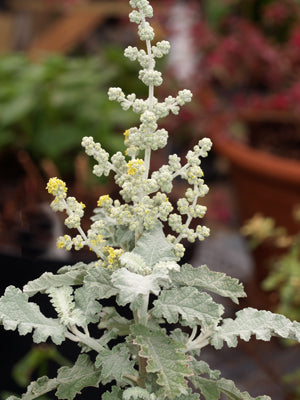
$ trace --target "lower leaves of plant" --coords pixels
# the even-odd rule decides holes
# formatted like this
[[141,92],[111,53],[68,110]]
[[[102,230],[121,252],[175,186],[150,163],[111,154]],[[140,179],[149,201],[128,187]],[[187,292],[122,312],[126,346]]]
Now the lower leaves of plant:
[[[129,46],[125,51],[125,56],[140,63],[142,67],[138,78],[150,89],[147,100],[137,99],[135,94],[125,95],[120,88],[110,88],[109,99],[119,101],[123,109],[132,108],[140,117],[141,125],[124,132],[126,153],[118,152],[110,158],[107,152],[90,137],[84,137],[82,143],[87,154],[97,160],[93,172],[98,176],[114,173],[115,181],[120,187],[120,200],[112,200],[108,194],[99,198],[90,228],[86,233],[81,226],[85,205],[68,196],[66,184],[58,178],[51,178],[46,188],[54,197],[51,207],[56,211],[66,211],[65,226],[78,232],[76,236],[65,235],[58,238],[57,244],[59,248],[79,250],[86,245],[97,255],[96,261],[63,267],[55,274],[46,272],[38,278],[26,284],[22,290],[10,285],[0,299],[0,322],[6,330],[17,330],[21,336],[32,333],[35,344],[49,340],[58,345],[68,339],[80,346],[81,352],[73,366],[62,366],[54,378],[42,377],[31,383],[22,397],[10,396],[8,400],[32,400],[53,391],[58,399],[72,400],[87,387],[101,387],[108,385],[109,389],[102,395],[102,400],[217,400],[223,395],[230,400],[253,400],[250,394],[240,391],[235,383],[222,377],[219,371],[210,369],[209,365],[201,360],[201,349],[210,344],[219,350],[225,345],[236,347],[240,338],[247,341],[253,336],[262,340],[268,340],[273,336],[300,341],[300,324],[289,320],[284,316],[248,308],[238,311],[235,318],[223,318],[224,307],[216,302],[212,295],[224,296],[237,304],[245,295],[242,283],[221,273],[212,271],[206,266],[180,265],[185,249],[181,241],[205,240],[210,230],[201,224],[192,229],[191,222],[204,216],[206,209],[197,202],[209,189],[204,183],[200,157],[206,157],[211,147],[210,139],[202,139],[187,154],[185,163],[175,154],[169,156],[168,164],[151,173],[151,152],[167,145],[167,131],[158,128],[157,120],[171,113],[177,114],[181,106],[192,99],[189,90],[180,91],[176,97],[169,96],[161,103],[154,95],[154,88],[162,83],[161,74],[155,70],[155,60],[168,53],[170,45],[166,40],[150,45],[155,33],[146,19],[152,16],[152,8],[147,0],[129,0],[133,10],[130,14],[130,20],[138,24],[140,39],[146,42],[146,51]],[[176,204],[172,204],[167,195],[172,191],[174,179],[179,177],[187,182],[190,186]],[[49,305],[56,311],[57,317],[52,319],[44,315],[31,298],[38,293],[49,297]],[[174,234],[165,235],[167,224]],[[267,400],[268,396],[260,396],[255,400]]]

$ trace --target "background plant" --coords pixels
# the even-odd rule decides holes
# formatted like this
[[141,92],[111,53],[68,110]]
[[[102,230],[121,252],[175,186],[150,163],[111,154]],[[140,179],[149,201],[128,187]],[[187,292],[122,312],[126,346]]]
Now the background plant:
[[[155,69],[157,59],[168,53],[170,46],[166,40],[152,44],[154,33],[146,18],[152,17],[153,11],[147,0],[129,0],[134,10],[130,14],[130,20],[138,25],[139,38],[146,43],[144,49],[128,46],[124,55],[142,66],[138,77],[148,88],[148,98],[142,99],[132,93],[127,95],[118,87],[108,89],[109,98],[120,103],[123,109],[131,109],[140,116],[140,124],[125,131],[125,154],[118,152],[111,157],[92,137],[83,137],[82,144],[86,152],[95,159],[94,174],[101,176],[113,172],[116,183],[120,186],[120,199],[114,200],[108,195],[100,196],[90,229],[85,232],[81,225],[85,206],[69,195],[66,184],[58,178],[51,178],[46,188],[55,197],[50,206],[56,211],[66,211],[65,223],[73,235],[59,237],[57,243],[60,248],[79,250],[86,245],[97,255],[96,261],[63,267],[55,274],[46,272],[40,277],[24,286],[23,291],[10,285],[0,300],[0,320],[6,330],[17,330],[22,335],[32,332],[34,343],[45,342],[49,337],[57,345],[68,339],[78,344],[82,352],[72,367],[62,367],[55,378],[43,377],[30,384],[21,400],[31,400],[54,390],[59,399],[72,399],[87,386],[112,385],[102,396],[103,400],[127,400],[131,399],[160,400],[164,399],[193,400],[201,399],[216,400],[223,394],[229,399],[252,400],[251,395],[239,390],[233,382],[220,377],[220,372],[211,369],[200,357],[200,350],[209,344],[220,350],[225,343],[230,347],[237,346],[239,338],[249,341],[251,334],[262,340],[269,340],[272,335],[300,341],[300,324],[280,315],[248,308],[239,311],[234,319],[223,318],[224,308],[212,299],[210,292],[226,297],[236,303],[245,295],[242,284],[224,274],[211,271],[205,266],[179,265],[185,250],[182,241],[204,240],[210,230],[201,224],[191,228],[191,220],[204,217],[206,208],[197,203],[209,190],[204,182],[200,158],[206,157],[211,146],[210,139],[202,139],[187,153],[185,163],[175,153],[169,156],[167,164],[151,172],[151,151],[167,146],[168,132],[164,129],[159,129],[157,121],[170,113],[177,114],[181,106],[190,101],[192,96],[189,90],[179,91],[176,97],[169,96],[160,102],[154,95],[154,88],[162,84],[162,74]],[[48,318],[30,298],[38,293],[48,296],[57,314],[56,318]],[[167,196],[172,190],[174,179],[180,177],[189,184],[183,197],[173,205]],[[179,323],[187,329],[186,333],[178,327]],[[110,298],[113,305],[102,304]],[[168,226],[173,232],[167,235],[165,231]],[[261,396],[256,399],[267,400],[268,396]],[[17,396],[11,396],[9,400],[16,400]],[[92,336],[92,328],[98,328]]]
[[[115,105],[108,101],[106,94],[111,79],[123,81],[122,72],[111,56],[113,49],[103,51],[102,56],[68,57],[57,55],[49,57],[36,64],[23,55],[14,55],[2,56],[0,64],[0,148],[2,152],[11,149],[15,151],[19,149],[26,150],[32,158],[40,167],[43,159],[51,160],[61,175],[70,177],[73,172],[73,165],[69,161],[69,157],[75,157],[80,149],[79,143],[84,132],[89,131],[97,140],[101,140],[105,145],[108,151],[112,153],[122,148],[122,141],[116,131],[124,128],[134,121],[134,114],[120,112]],[[127,67],[126,71],[129,78],[132,73]],[[115,48],[114,55],[119,51]]]

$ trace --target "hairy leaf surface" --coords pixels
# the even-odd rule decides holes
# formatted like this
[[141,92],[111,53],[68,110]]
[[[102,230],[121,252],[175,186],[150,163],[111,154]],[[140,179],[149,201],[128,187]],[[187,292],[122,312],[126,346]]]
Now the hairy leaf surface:
[[102,400],[123,400],[122,393],[124,392],[117,386],[113,386],[111,392],[109,391],[105,392],[102,397]]
[[117,329],[118,335],[123,336],[127,336],[130,332],[130,325],[132,324],[132,320],[129,320],[123,317],[118,313],[114,307],[104,307],[101,314],[101,320],[98,326],[100,330],[101,329],[106,329],[110,330],[114,328],[115,329]]
[[150,400],[150,396],[149,392],[145,389],[138,387],[133,387],[126,389],[123,394],[123,400],[139,400],[137,399],[144,400]]
[[84,278],[87,273],[88,266],[83,263],[78,263],[77,267],[75,266],[71,269],[63,273],[58,274],[54,274],[50,272],[46,272],[36,279],[27,283],[23,288],[23,292],[27,294],[29,297],[34,295],[39,292],[43,293],[50,287],[73,286],[78,285],[82,285]]
[[56,378],[54,379],[49,379],[49,378],[45,376],[40,378],[36,381],[31,383],[28,387],[26,393],[21,396],[21,398],[15,396],[11,396],[6,400],[33,400],[54,390],[58,387],[58,382]]
[[19,289],[13,286],[9,286],[6,290],[4,295],[0,299],[0,321],[6,330],[13,330],[18,329],[20,335],[26,335],[34,330],[33,341],[36,343],[45,342],[49,336],[55,344],[61,344],[65,337],[66,328],[58,321],[60,320],[45,317],[41,312],[37,304],[28,302],[28,296]]
[[238,337],[246,341],[250,340],[251,335],[255,335],[257,339],[268,341],[273,336],[300,341],[300,323],[296,321],[292,322],[282,315],[271,313],[273,312],[262,310],[258,310],[251,308],[245,308],[244,310],[238,311],[234,320],[230,318],[223,320],[223,324],[216,328],[215,332],[212,334],[211,343],[216,349],[221,349],[225,341],[229,347],[236,347],[238,343]]
[[76,362],[72,368],[67,367],[63,367],[59,369],[57,379],[59,386],[56,395],[59,399],[64,399],[73,400],[76,394],[80,394],[82,389],[90,386],[94,387],[98,387],[100,382],[101,374],[101,370],[96,368],[90,359],[88,355],[83,354],[78,357]]
[[140,346],[139,355],[147,359],[147,365],[146,369],[148,373],[157,373],[158,377],[157,382],[162,387],[169,399],[174,399],[178,396],[187,393],[185,378],[191,374],[191,372],[187,365],[188,361],[184,353],[185,346],[173,341],[162,331],[150,331],[147,327],[140,325],[134,325],[131,329],[135,337],[134,343]]
[[118,296],[117,300],[119,305],[125,305],[129,303],[135,308],[135,304],[138,300],[141,295],[146,295],[151,293],[158,295],[160,291],[159,278],[154,274],[143,276],[127,270],[126,268],[121,268],[113,273],[111,280],[114,286],[114,287],[118,289]]
[[117,289],[112,285],[111,281],[111,277],[112,273],[102,267],[96,267],[90,270],[89,270],[87,275],[84,280],[86,290],[90,292],[92,296],[96,299],[102,299],[109,298],[117,294]]
[[238,304],[239,300],[238,299],[242,297],[246,297],[246,293],[244,292],[243,285],[236,279],[230,277],[223,273],[212,271],[205,265],[195,268],[188,264],[181,267],[180,271],[173,271],[170,276],[171,276],[173,282],[181,286],[192,286],[207,290],[222,296],[224,297],[228,297],[234,302]]
[[166,239],[162,228],[162,224],[158,222],[153,229],[149,231],[145,231],[142,235],[133,251],[135,253],[141,256],[150,267],[161,261],[174,260],[176,259],[174,255],[173,247]]
[[216,400],[220,399],[221,394],[224,394],[228,400],[271,400],[270,396],[259,396],[255,398],[251,397],[248,392],[241,392],[235,385],[233,381],[222,378],[219,380],[215,380],[204,378],[200,376],[193,376],[190,380],[195,388],[199,389],[202,395],[204,396],[206,400]]
[[67,326],[72,325],[85,326],[85,317],[83,313],[80,309],[76,309],[74,299],[73,292],[73,288],[69,286],[61,286],[63,287],[50,288],[47,292],[51,298],[51,302],[57,313],[62,323]]
[[136,371],[134,368],[134,361],[130,359],[130,354],[128,349],[125,344],[117,344],[112,350],[106,349],[100,352],[97,357],[95,363],[96,367],[102,367],[101,378],[103,383],[105,384],[115,379],[119,384],[123,382],[124,375],[136,375]]
[[183,325],[188,325],[192,327],[199,325],[216,325],[218,322],[223,312],[223,307],[215,303],[207,293],[201,292],[196,288],[192,287],[183,287],[180,288],[162,291],[158,299],[154,301],[153,313],[157,318],[162,316],[170,323],[177,323],[181,316]]
[[89,291],[88,291],[83,287],[79,287],[75,292],[75,304],[77,309],[80,309],[85,318],[85,324],[87,325],[90,323],[94,323],[98,322],[100,317],[99,314],[100,313],[102,309],[102,305],[97,301],[95,299],[93,295],[94,294]]

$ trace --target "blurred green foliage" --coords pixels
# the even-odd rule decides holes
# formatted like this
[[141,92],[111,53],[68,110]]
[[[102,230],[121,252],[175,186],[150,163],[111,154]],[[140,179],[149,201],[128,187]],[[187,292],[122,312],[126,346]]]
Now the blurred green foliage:
[[[0,57],[0,151],[8,149],[25,149],[37,164],[44,158],[51,159],[63,176],[70,175],[74,168],[70,160],[81,150],[80,144],[83,136],[90,135],[100,142],[106,150],[112,153],[123,148],[123,138],[122,133],[138,119],[135,114],[122,111],[118,105],[108,100],[107,91],[111,84],[116,82],[121,84],[128,81],[128,70],[120,70],[117,66],[118,58],[124,56],[118,48],[108,49],[102,56],[74,57],[68,57],[57,55],[49,57],[38,63],[34,63],[24,56],[19,54]],[[131,75],[136,77],[136,71],[131,69]]]

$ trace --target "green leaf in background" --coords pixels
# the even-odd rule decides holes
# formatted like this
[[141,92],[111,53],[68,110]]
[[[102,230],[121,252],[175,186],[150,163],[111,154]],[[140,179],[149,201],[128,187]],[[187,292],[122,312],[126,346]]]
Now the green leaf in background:
[[[81,151],[80,143],[82,138],[87,132],[103,145],[110,154],[120,150],[124,149],[122,132],[127,129],[138,121],[137,115],[132,112],[120,111],[119,106],[108,100],[107,91],[112,82],[118,76],[122,81],[126,80],[122,70],[111,62],[106,56],[107,50],[103,49],[101,56],[75,57],[54,55],[44,59],[38,63],[33,62],[23,55],[9,55],[0,57],[0,149],[24,149],[35,162],[40,163],[45,158],[51,159],[54,163],[64,178],[67,174],[73,176],[73,165],[68,158]],[[124,56],[120,48],[120,56]]]
[[3,147],[5,147],[11,144],[12,144],[15,139],[15,133],[11,130],[7,129],[9,130],[2,129],[0,133],[0,148]]
[[[204,13],[206,21],[212,26],[216,28],[217,28],[222,21],[227,15],[231,13],[232,9],[232,6],[226,2],[218,0],[204,0],[203,5],[204,9]],[[237,1],[235,0],[231,2],[233,3]]]
[[61,366],[65,365],[70,366],[71,363],[64,357],[60,354],[56,347],[52,345],[43,344],[43,345],[34,346],[24,357],[15,364],[12,371],[12,375],[15,381],[19,386],[24,387],[30,384],[32,375],[33,375],[34,371],[38,370],[38,376],[46,375],[48,369],[48,365],[51,360],[55,362]]
[[101,370],[96,368],[90,359],[88,355],[84,354],[78,356],[78,358],[76,362],[72,368],[67,367],[63,367],[59,369],[57,379],[59,386],[56,395],[59,399],[64,399],[73,400],[76,394],[80,394],[82,389],[90,386],[94,387],[98,387],[100,382],[101,376]]
[[172,271],[171,276],[173,283],[183,286],[191,286],[198,287],[202,289],[210,291],[224,297],[228,297],[234,302],[238,304],[239,300],[238,299],[242,297],[246,297],[246,293],[244,292],[243,285],[239,283],[237,279],[232,278],[223,273],[217,272],[212,271],[208,269],[206,265],[201,266],[196,268],[190,265],[185,265],[181,267],[180,271]]
[[182,394],[187,394],[187,388],[185,378],[192,373],[188,366],[188,360],[185,355],[184,352],[185,347],[169,338],[163,331],[150,331],[147,327],[140,325],[135,325],[131,327],[132,334],[135,336],[134,343],[140,346],[139,355],[147,359],[147,365],[146,369],[148,373],[156,373],[158,377],[157,380],[158,385],[162,386],[165,393],[171,400]]
[[177,323],[181,318],[181,323],[186,326],[188,325],[194,327],[198,325],[207,326],[216,326],[220,319],[223,312],[223,307],[213,301],[211,297],[207,293],[201,292],[196,288],[192,287],[184,287],[168,290],[163,290],[157,300],[154,301],[154,306],[152,313],[158,318],[162,316],[170,323]]
[[28,303],[28,296],[19,289],[13,286],[9,286],[6,290],[4,295],[0,299],[0,322],[6,330],[14,330],[18,329],[20,335],[25,335],[33,331],[33,341],[36,343],[45,342],[49,336],[55,344],[60,344],[64,341],[66,329],[57,319],[47,318],[42,314],[38,306],[34,303]]

